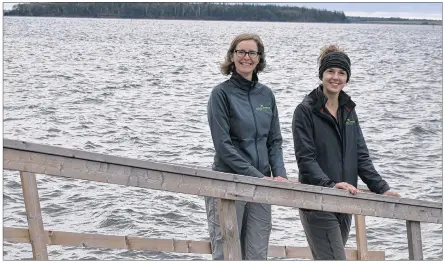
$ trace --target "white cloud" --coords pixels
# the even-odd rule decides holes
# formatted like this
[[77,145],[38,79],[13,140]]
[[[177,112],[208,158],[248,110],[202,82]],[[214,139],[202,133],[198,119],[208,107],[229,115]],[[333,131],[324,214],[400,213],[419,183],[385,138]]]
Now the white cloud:
[[3,3],[3,10],[11,10],[14,5],[19,3]]

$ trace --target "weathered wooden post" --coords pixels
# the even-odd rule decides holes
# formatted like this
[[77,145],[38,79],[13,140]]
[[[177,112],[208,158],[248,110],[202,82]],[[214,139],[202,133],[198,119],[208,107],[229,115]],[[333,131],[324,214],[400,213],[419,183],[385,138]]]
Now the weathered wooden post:
[[219,210],[220,226],[221,232],[224,251],[224,260],[242,260],[241,248],[238,227],[236,211],[235,202],[234,200],[220,199],[218,201]]
[[406,223],[407,228],[408,244],[409,256],[409,260],[423,260],[422,242],[421,237],[421,233],[420,222],[416,221],[411,221],[407,220]]
[[365,216],[359,215],[354,215],[355,221],[356,234],[357,252],[357,260],[369,260],[369,258],[367,244],[366,229]]
[[26,172],[20,172],[21,181],[23,192],[26,212],[29,229],[29,235],[33,253],[33,260],[48,260],[48,256],[41,213],[37,186],[35,174]]

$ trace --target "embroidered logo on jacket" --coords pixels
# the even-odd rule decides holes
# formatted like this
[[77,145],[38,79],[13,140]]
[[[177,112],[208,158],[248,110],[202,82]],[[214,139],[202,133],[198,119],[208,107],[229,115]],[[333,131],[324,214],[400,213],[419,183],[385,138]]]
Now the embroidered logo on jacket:
[[271,111],[271,107],[270,106],[266,106],[260,105],[260,107],[257,107],[256,110],[263,111],[264,110]]
[[347,125],[353,125],[357,122],[355,120],[347,119],[345,123]]

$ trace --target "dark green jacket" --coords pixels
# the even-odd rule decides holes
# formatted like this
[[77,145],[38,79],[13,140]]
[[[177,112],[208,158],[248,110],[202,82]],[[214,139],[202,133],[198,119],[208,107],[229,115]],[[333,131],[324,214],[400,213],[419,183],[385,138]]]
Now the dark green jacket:
[[299,169],[299,179],[300,183],[330,187],[334,187],[336,183],[346,182],[357,187],[358,175],[372,192],[381,194],[389,189],[387,182],[383,180],[373,166],[359,123],[355,108],[355,104],[345,92],[341,91],[339,98],[338,125],[324,106],[327,101],[321,85],[315,89],[296,107],[293,118],[292,126],[295,154]]
[[215,150],[213,169],[219,171],[262,178],[264,176],[281,176],[287,178],[283,160],[282,143],[278,113],[274,95],[270,88],[257,82],[257,77],[255,73],[252,82],[234,72],[231,78],[215,87],[211,93],[207,108],[208,120]]

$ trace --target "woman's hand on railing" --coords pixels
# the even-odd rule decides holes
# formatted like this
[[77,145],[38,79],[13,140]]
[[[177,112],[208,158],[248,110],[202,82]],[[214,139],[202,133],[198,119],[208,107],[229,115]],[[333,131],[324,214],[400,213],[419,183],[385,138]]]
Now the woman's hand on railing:
[[264,176],[263,178],[267,180],[271,180],[283,182],[287,182],[289,181],[285,178],[280,176],[274,177],[270,177]]
[[297,178],[288,178],[288,181],[292,183],[295,183],[300,184],[300,183]]
[[351,194],[355,194],[359,192],[356,187],[345,182],[339,182],[341,183],[337,183],[334,187],[340,189],[348,190]]
[[389,191],[387,191],[383,193],[383,195],[396,197],[399,198],[402,196],[399,194],[400,193]]
[[296,179],[290,178],[292,179],[287,179],[281,176],[271,177],[264,176],[263,178],[267,180],[272,180],[282,182],[295,183],[299,183]]
[[284,182],[288,182],[290,181],[286,178],[279,176],[275,177],[274,178],[275,181]]

